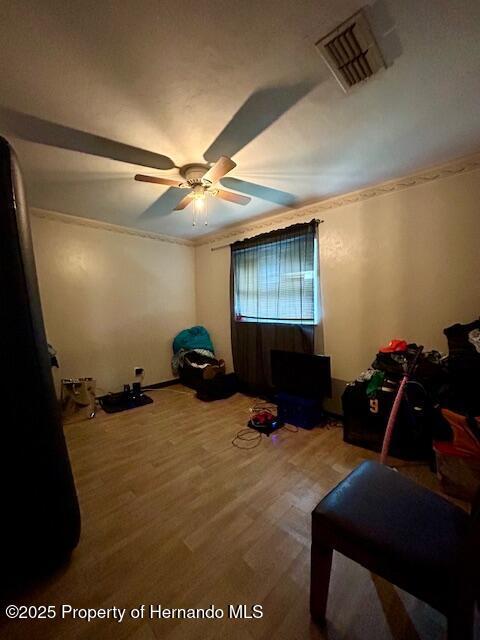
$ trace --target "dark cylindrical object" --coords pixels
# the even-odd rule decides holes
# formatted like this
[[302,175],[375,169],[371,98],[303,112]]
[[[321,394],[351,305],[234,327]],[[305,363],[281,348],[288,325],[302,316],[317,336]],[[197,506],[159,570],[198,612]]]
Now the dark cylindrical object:
[[78,542],[80,531],[80,513],[52,377],[39,295],[28,215],[17,160],[8,142],[0,137],[0,269],[1,365],[4,372],[0,405],[1,425],[0,503],[1,507],[0,544],[0,558],[1,574],[5,583],[34,573],[65,559]]

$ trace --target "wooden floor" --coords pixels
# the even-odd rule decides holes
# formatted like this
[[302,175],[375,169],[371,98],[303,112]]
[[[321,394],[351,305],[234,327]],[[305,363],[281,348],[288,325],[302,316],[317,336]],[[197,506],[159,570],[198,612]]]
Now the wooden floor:
[[[311,624],[308,611],[310,512],[319,500],[359,462],[377,455],[343,443],[339,427],[275,434],[250,451],[232,447],[232,437],[245,425],[252,400],[239,394],[227,400],[207,404],[197,400],[188,389],[176,386],[153,392],[154,405],[111,416],[101,413],[92,421],[67,425],[66,433],[82,511],[82,537],[69,565],[48,582],[15,603],[66,605],[77,607],[136,607],[158,603],[165,607],[221,607],[239,603],[263,605],[264,617],[258,620],[133,620],[127,615],[122,623],[110,620],[88,622],[79,620],[1,621],[0,636],[5,639],[108,639],[123,640],[235,638],[250,640],[360,639],[441,639],[445,631],[444,619],[438,613],[335,553],[326,629],[322,633]],[[437,481],[426,467],[400,463],[401,471],[434,488]]]

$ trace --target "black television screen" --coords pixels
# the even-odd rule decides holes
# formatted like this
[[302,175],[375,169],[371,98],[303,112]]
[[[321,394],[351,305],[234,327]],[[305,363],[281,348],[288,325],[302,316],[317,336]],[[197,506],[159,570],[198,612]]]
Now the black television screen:
[[272,382],[276,390],[298,396],[316,398],[331,397],[331,386],[330,357],[326,356],[300,353],[278,350],[271,350],[271,360]]

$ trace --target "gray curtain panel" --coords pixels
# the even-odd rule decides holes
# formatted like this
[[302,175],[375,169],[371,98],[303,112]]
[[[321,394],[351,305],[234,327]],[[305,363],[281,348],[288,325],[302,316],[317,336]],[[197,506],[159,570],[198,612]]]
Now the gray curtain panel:
[[315,254],[316,220],[264,234],[233,244],[231,250],[231,330],[234,367],[242,390],[248,393],[267,396],[272,392],[270,357],[272,348],[305,353],[314,353],[315,343],[315,309],[317,292],[315,282],[316,261]]

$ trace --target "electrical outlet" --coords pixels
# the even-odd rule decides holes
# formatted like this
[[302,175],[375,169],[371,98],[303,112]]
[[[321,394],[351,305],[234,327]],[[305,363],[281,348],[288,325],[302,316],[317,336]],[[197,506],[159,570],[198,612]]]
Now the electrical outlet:
[[136,367],[138,366],[134,367],[134,376],[137,377],[143,377],[144,375],[144,368],[142,367]]

